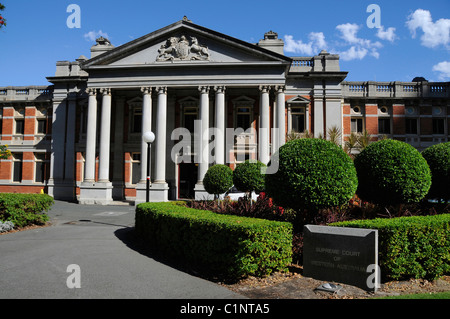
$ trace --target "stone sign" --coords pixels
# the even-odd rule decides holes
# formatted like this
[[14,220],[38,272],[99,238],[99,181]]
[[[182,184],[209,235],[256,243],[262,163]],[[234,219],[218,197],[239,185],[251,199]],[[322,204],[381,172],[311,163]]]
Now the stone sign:
[[370,291],[376,291],[379,283],[378,250],[378,231],[369,229],[308,225],[304,226],[303,267],[303,276],[321,280],[332,281],[352,285]]

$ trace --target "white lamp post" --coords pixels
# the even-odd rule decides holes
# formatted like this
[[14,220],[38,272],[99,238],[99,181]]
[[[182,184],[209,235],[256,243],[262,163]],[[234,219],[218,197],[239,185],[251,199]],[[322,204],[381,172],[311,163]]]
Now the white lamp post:
[[148,144],[147,145],[147,173],[146,192],[146,202],[149,202],[149,196],[150,180],[151,156],[151,143],[155,140],[155,136],[153,132],[149,131],[143,134],[143,141]]

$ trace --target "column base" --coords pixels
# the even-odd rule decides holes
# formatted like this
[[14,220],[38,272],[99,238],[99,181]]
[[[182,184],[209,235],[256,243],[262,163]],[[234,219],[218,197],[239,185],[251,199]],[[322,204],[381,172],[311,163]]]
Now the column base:
[[[157,183],[155,182],[150,185],[149,196],[149,202],[164,202],[168,201],[168,196],[169,188],[167,183]],[[147,191],[146,187],[146,183],[138,183],[136,187],[136,194],[135,205],[146,202],[146,195]]]
[[112,191],[113,187],[111,182],[83,182],[80,186],[80,195],[78,200],[79,204],[83,204],[87,205],[91,204],[104,205],[108,205],[113,202],[112,195]]
[[75,182],[73,181],[67,181],[49,180],[47,185],[48,187],[48,194],[57,200],[67,200],[71,201],[76,199],[75,190]]
[[209,194],[205,189],[203,184],[199,183],[197,183],[194,188],[195,198],[195,200],[212,200],[214,199],[214,195],[213,194]]

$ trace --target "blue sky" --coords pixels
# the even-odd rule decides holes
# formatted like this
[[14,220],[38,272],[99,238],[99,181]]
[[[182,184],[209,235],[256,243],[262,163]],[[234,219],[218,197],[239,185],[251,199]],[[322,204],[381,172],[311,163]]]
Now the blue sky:
[[[73,61],[81,55],[90,56],[90,48],[95,42],[95,36],[106,35],[114,46],[118,46],[182,19],[184,14],[195,23],[222,33],[253,43],[258,42],[268,30],[274,30],[285,42],[285,54],[289,56],[308,56],[317,54],[323,49],[340,55],[341,70],[349,72],[347,81],[410,81],[417,76],[422,76],[431,81],[450,81],[450,0],[409,1],[359,0],[286,1],[246,0],[235,1],[193,0],[146,1],[142,0],[117,1],[109,0],[43,0],[39,1],[25,0],[0,0],[7,7],[1,14],[7,21],[7,27],[0,29],[0,86],[47,85],[46,76],[54,75],[56,61],[67,60]],[[77,4],[81,10],[81,28],[69,28],[66,22],[72,11],[66,12],[70,4]],[[371,3],[379,6],[380,28],[370,28],[366,20],[377,11],[366,12]]]

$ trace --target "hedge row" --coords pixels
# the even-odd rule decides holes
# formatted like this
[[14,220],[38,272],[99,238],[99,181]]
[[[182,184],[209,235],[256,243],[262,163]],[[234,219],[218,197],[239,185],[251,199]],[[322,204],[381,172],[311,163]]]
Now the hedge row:
[[48,221],[48,217],[45,213],[51,206],[54,202],[53,198],[46,194],[24,194],[0,193],[0,221],[9,221],[13,223],[15,227],[24,227],[30,225],[42,225]]
[[403,278],[423,278],[433,280],[450,273],[450,214],[441,214],[443,215],[405,217],[390,219],[379,219],[342,222],[331,224],[332,226],[377,229],[379,238],[379,263],[383,277],[397,280]]
[[213,275],[218,278],[226,280],[234,280],[251,275],[261,276],[268,275],[274,271],[286,270],[292,259],[292,225],[289,223],[272,221],[228,215],[217,214],[210,211],[193,209],[173,202],[163,203],[144,203],[137,205],[136,212],[135,229],[139,238],[143,240],[145,245],[155,252],[171,259],[202,271],[206,275]]

